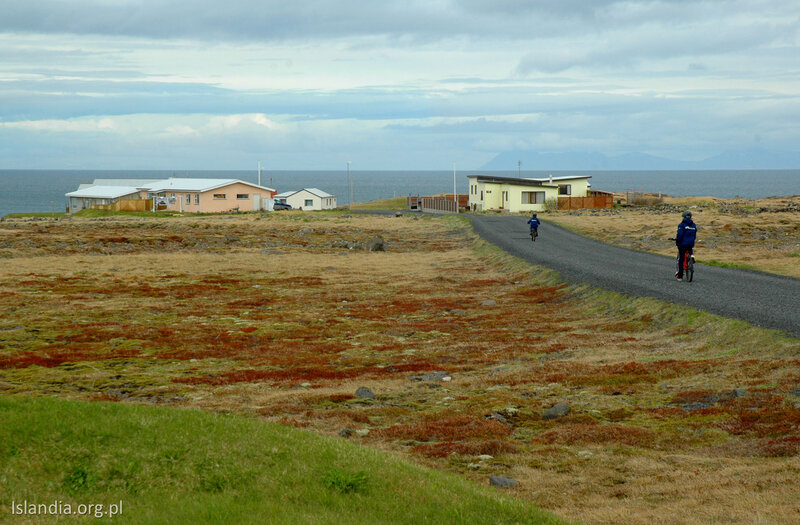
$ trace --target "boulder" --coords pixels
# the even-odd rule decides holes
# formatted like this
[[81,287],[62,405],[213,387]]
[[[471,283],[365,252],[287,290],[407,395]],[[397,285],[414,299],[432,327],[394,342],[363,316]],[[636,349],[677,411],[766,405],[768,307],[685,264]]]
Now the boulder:
[[385,247],[384,240],[380,237],[374,237],[367,241],[366,248],[369,251],[385,251]]
[[375,399],[376,397],[374,393],[369,388],[365,387],[359,387],[355,393],[355,397],[363,399]]
[[506,488],[518,485],[518,481],[501,475],[502,476],[491,476],[489,480],[490,481],[490,485],[502,488]]
[[411,376],[410,379],[417,381],[432,381],[430,382],[439,381],[449,381],[451,378],[447,372],[443,371],[435,371],[423,375],[417,376]]
[[546,410],[542,415],[542,419],[546,419],[546,420],[559,418],[564,416],[570,412],[570,406],[565,402],[560,402]]

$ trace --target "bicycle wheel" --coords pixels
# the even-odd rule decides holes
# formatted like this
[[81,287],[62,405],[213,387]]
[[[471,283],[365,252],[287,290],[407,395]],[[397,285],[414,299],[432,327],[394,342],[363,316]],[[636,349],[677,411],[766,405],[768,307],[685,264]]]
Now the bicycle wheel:
[[692,256],[688,256],[686,261],[685,270],[685,274],[687,282],[692,282],[694,270],[693,271],[694,261]]
[[537,231],[535,230],[531,230],[531,236],[532,242],[535,242],[538,235]]

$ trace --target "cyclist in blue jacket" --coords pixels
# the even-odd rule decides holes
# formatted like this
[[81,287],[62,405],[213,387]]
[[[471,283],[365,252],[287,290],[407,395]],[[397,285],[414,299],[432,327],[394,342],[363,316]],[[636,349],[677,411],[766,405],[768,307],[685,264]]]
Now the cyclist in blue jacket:
[[538,228],[541,223],[540,222],[537,218],[537,216],[535,212],[533,212],[531,217],[527,222],[530,226],[531,234],[534,230],[538,233]]
[[697,226],[692,220],[692,213],[687,210],[682,213],[683,220],[678,226],[676,238],[676,246],[678,247],[677,270],[675,275],[678,281],[682,281],[684,264],[683,263],[685,257],[693,257],[693,248],[695,244],[697,231]]

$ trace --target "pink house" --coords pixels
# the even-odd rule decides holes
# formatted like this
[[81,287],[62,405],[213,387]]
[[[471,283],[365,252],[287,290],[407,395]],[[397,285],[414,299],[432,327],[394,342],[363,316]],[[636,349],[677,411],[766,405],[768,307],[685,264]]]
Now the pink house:
[[272,200],[276,193],[275,189],[236,179],[173,178],[156,181],[140,188],[142,198],[153,198],[155,209],[183,212],[208,213],[238,211],[255,211],[271,209]]

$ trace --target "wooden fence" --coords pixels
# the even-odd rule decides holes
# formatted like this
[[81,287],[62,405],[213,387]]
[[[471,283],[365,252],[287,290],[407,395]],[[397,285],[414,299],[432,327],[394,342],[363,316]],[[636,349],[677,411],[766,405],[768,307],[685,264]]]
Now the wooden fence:
[[613,208],[613,195],[609,193],[603,193],[585,197],[558,197],[558,210],[587,209]]
[[152,211],[152,199],[128,199],[126,200],[121,200],[105,205],[92,205],[92,209],[112,211],[132,211],[137,212]]
[[421,205],[420,209],[424,212],[442,214],[451,213],[458,213],[458,203],[451,199],[449,200],[443,198],[429,197],[420,197]]

